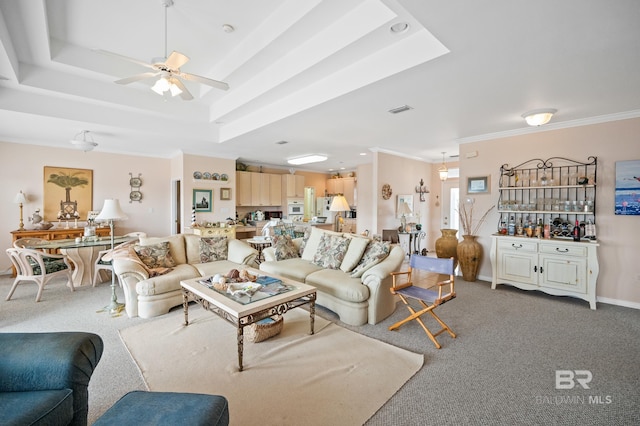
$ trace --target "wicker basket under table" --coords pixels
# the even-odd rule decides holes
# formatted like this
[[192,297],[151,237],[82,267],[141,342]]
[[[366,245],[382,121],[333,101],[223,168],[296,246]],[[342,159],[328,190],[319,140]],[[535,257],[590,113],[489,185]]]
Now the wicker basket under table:
[[249,341],[255,343],[263,341],[277,335],[281,332],[283,328],[283,324],[284,320],[282,315],[276,315],[271,318],[275,321],[267,323],[256,323],[249,325],[246,329],[245,335]]

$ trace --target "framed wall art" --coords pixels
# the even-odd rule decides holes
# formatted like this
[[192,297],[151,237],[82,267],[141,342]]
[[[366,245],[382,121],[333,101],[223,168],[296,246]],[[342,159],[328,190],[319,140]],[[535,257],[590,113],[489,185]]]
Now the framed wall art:
[[66,221],[78,219],[86,221],[89,211],[93,210],[93,196],[92,192],[93,186],[93,171],[88,169],[67,168],[63,167],[44,166],[43,176],[44,212],[44,219],[50,221],[62,220]]
[[632,160],[630,161],[620,161],[616,162],[615,177],[615,215],[640,215],[640,160]]
[[196,212],[212,212],[212,190],[200,189],[193,189],[193,206]]
[[408,206],[410,211],[413,212],[414,207],[413,202],[413,195],[399,195],[398,194],[397,199],[396,218],[400,218],[404,215],[402,214],[409,215],[413,213],[409,213],[403,212],[403,208],[402,205],[406,203]]
[[489,193],[490,177],[488,176],[481,177],[471,177],[467,179],[467,193]]
[[223,200],[231,200],[231,188],[221,188],[220,191],[220,199]]

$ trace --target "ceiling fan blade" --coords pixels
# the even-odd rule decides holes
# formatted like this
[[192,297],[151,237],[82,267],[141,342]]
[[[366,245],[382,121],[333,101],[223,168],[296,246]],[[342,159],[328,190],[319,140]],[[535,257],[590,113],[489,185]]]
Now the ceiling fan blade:
[[172,83],[179,87],[182,92],[180,93],[180,97],[184,100],[192,100],[193,98],[192,94],[190,93],[186,87],[179,79],[175,78],[173,80],[172,78]]
[[178,69],[189,61],[189,57],[177,51],[173,51],[165,61],[165,65],[172,70],[176,70]]
[[154,66],[152,64],[141,61],[134,58],[132,58],[112,52],[100,49],[92,49],[94,52],[105,55],[114,57],[134,63],[144,67],[154,69]]
[[229,89],[229,85],[227,83],[211,79],[196,75],[180,72],[178,75],[182,78],[191,81],[197,82],[211,86],[218,89],[225,90],[225,91]]
[[162,73],[160,72],[148,72],[140,74],[118,80],[115,81],[115,83],[123,85],[142,80],[148,78],[152,78]]

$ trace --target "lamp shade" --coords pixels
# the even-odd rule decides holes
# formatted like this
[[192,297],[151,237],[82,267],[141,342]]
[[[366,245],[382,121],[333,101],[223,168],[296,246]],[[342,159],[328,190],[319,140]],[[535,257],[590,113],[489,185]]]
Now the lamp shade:
[[113,220],[122,220],[127,219],[126,214],[122,210],[119,203],[119,199],[105,199],[103,207],[99,215],[94,219],[99,222]]
[[334,196],[329,210],[333,212],[347,211],[351,209],[350,208],[348,203],[346,199],[343,195],[337,195],[339,196]]
[[407,202],[404,202],[400,204],[399,209],[399,214],[403,215],[407,215],[412,213],[412,211],[410,207]]
[[25,194],[21,191],[19,191],[19,193],[15,196],[14,201],[15,204],[22,204],[26,203],[26,198]]

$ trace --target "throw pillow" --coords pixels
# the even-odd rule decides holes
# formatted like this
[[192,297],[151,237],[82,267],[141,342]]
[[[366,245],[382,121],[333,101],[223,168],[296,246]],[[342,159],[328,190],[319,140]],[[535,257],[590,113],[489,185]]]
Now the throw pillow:
[[379,241],[371,241],[368,245],[359,263],[353,270],[350,276],[356,278],[362,276],[364,272],[383,260],[389,255],[391,247],[391,243],[388,241],[377,242]]
[[228,241],[226,236],[217,236],[213,237],[200,238],[200,263],[206,263],[221,260],[227,260],[228,256]]
[[140,259],[149,269],[162,268],[171,268],[177,266],[170,252],[169,242],[162,242],[156,244],[145,246],[135,245],[134,249]]
[[321,238],[312,262],[320,267],[328,269],[339,269],[346,253],[351,239],[346,237],[325,233]]
[[303,235],[299,250],[299,257],[302,257],[303,252],[308,240],[309,240],[310,234],[311,236],[312,227],[308,226],[309,227],[305,227],[304,235]]
[[300,257],[298,251],[290,235],[280,235],[272,237],[272,245],[275,250],[275,257],[277,261],[288,259],[296,258]]
[[352,271],[357,265],[361,259],[365,251],[368,246],[370,240],[367,238],[352,236],[354,237],[349,237],[351,241],[350,241],[348,249],[342,262],[340,268],[343,272],[348,273]]

